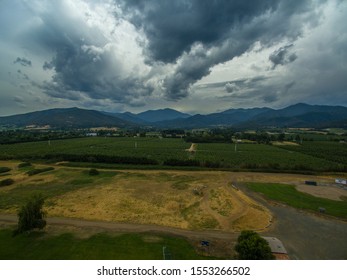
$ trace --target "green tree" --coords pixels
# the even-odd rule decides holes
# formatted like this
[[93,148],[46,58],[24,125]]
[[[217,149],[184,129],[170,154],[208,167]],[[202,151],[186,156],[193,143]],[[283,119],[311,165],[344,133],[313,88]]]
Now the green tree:
[[285,133],[280,133],[278,136],[278,141],[283,142],[285,139]]
[[29,231],[35,229],[35,228],[42,229],[46,226],[45,214],[43,210],[44,198],[40,195],[33,195],[24,206],[22,206],[18,213],[18,226],[16,230],[15,229],[15,234],[17,234]]
[[99,175],[99,171],[97,169],[93,168],[89,170],[89,175],[93,176],[98,175]]
[[260,235],[253,231],[242,231],[235,246],[235,249],[238,254],[238,258],[242,260],[265,260],[274,259],[274,257],[269,246],[268,242],[264,239],[260,237]]

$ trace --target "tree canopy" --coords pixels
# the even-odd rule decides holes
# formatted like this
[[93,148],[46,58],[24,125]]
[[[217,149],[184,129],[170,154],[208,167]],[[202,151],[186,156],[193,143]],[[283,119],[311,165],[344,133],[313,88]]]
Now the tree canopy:
[[28,201],[25,205],[22,206],[18,213],[18,227],[15,232],[15,234],[21,233],[24,232],[29,231],[36,228],[41,229],[43,229],[46,225],[45,214],[42,208],[44,203],[44,198],[40,195],[33,195]]
[[263,260],[274,259],[274,257],[269,246],[268,242],[264,239],[257,233],[253,231],[242,231],[237,241],[238,241],[235,247],[235,249],[238,254],[238,258],[244,260]]

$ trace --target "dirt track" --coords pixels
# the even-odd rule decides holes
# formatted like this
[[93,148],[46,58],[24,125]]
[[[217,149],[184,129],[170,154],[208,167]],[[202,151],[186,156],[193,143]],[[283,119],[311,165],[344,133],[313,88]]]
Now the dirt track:
[[[200,254],[206,254],[206,251],[201,248],[200,243],[203,240],[207,240],[210,242],[209,253],[212,256],[218,256],[222,258],[233,258],[235,253],[233,248],[234,248],[238,233],[233,233],[218,231],[192,231],[175,228],[154,225],[132,224],[98,221],[92,221],[68,218],[62,218],[52,217],[47,219],[47,231],[51,234],[59,234],[67,232],[71,232],[82,238],[87,238],[100,232],[116,233],[137,233],[162,234],[183,237],[187,239],[195,248]],[[0,226],[17,225],[17,216],[12,214],[0,214]]]
[[[233,233],[218,231],[192,231],[168,227],[153,225],[131,224],[110,222],[82,220],[81,219],[63,218],[52,217],[46,219],[48,225],[53,225],[72,226],[80,228],[95,228],[104,230],[108,231],[121,232],[135,232],[139,233],[148,232],[155,232],[168,234],[186,237],[192,239],[199,239],[214,238],[226,240],[233,240],[238,237],[238,233]],[[3,222],[13,224],[17,224],[17,216],[9,214],[0,214],[0,222]]]
[[[281,205],[275,205],[266,201],[258,195],[249,194],[269,208],[275,216],[275,221],[273,226],[266,232],[262,232],[261,235],[266,236],[273,236],[279,238],[284,244],[291,259],[347,259],[347,223],[339,220],[331,220],[300,211],[293,208]],[[220,231],[192,231],[153,225],[125,224],[120,223],[96,221],[91,221],[67,218],[47,218],[48,225],[70,226],[89,230],[92,229],[115,232],[136,232],[141,233],[146,232],[170,234],[171,235],[182,236],[191,240],[213,240],[218,243],[223,242],[223,244],[234,244],[239,233],[228,233]],[[14,215],[0,214],[0,223],[3,222],[13,224],[17,223],[17,217]]]

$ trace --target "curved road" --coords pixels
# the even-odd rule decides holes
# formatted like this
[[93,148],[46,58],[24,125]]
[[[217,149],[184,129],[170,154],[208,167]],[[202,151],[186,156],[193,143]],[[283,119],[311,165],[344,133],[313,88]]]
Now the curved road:
[[263,236],[271,236],[276,237],[282,241],[291,259],[318,260],[330,260],[347,259],[347,222],[333,218],[324,217],[288,206],[272,202],[266,199],[261,195],[251,191],[242,184],[236,185],[248,195],[269,209],[274,216],[274,222],[267,232],[262,233]]

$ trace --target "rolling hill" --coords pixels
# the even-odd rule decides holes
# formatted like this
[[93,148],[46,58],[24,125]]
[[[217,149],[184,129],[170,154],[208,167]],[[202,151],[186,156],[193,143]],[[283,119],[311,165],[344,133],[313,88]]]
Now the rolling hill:
[[5,126],[25,127],[28,126],[49,126],[52,128],[82,128],[106,126],[123,127],[133,125],[132,123],[113,116],[108,116],[98,111],[75,108],[65,108],[63,109],[52,109],[5,117],[0,117],[0,125]]
[[271,126],[278,127],[312,127],[316,128],[333,127],[346,127],[347,123],[347,108],[342,106],[333,106],[311,105],[299,103],[279,110],[271,110],[257,115],[246,122],[240,123],[239,126],[250,127],[267,127]]
[[173,109],[165,108],[166,109],[150,110],[136,114],[129,112],[119,113],[115,113],[103,112],[104,114],[117,117],[124,120],[139,124],[149,125],[153,125],[153,123],[165,121],[175,120],[187,118],[191,116],[191,115],[174,110]]
[[76,108],[54,109],[4,117],[0,117],[0,126],[15,127],[24,127],[32,125],[40,126],[44,126],[48,125],[52,128],[83,128],[104,126],[111,127],[118,127],[122,128],[127,127],[142,126],[162,128],[201,128],[223,126],[234,127],[238,129],[249,128],[253,128],[258,129],[270,127],[302,127],[321,128],[336,127],[347,128],[347,108],[342,106],[333,106],[311,105],[300,103],[276,110],[269,108],[231,109],[218,113],[204,115],[198,114],[192,116],[172,109],[149,110],[138,114],[134,114],[129,112],[121,113],[110,113]]
[[198,114],[184,119],[165,121],[154,123],[160,127],[183,128],[197,128],[223,126],[231,126],[239,129],[252,128],[257,129],[269,127],[310,127],[315,128],[338,127],[347,127],[347,108],[342,106],[333,106],[311,105],[300,103],[298,104],[289,106],[285,108],[276,110],[265,107],[263,108],[239,109],[232,109],[219,113],[204,115]]
[[173,109],[165,108],[166,109],[152,110],[147,111],[137,114],[136,116],[141,119],[147,122],[153,123],[154,122],[165,121],[177,119],[184,119],[190,117],[191,115],[174,110]]

